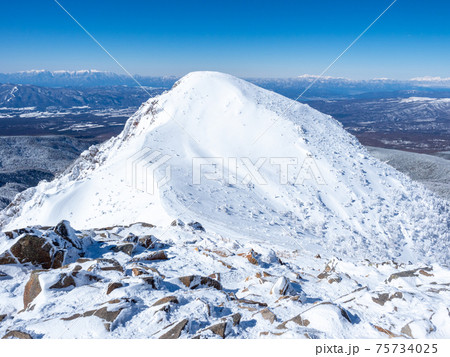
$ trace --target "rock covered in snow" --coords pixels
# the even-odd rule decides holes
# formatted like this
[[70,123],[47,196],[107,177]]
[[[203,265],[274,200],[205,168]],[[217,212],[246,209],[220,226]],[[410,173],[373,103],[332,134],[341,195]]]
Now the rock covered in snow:
[[190,320],[184,319],[179,322],[173,325],[170,325],[167,331],[162,334],[159,338],[162,339],[178,339],[183,331],[187,325],[189,321]]
[[270,292],[272,294],[279,296],[286,295],[290,293],[292,289],[291,288],[289,280],[285,277],[280,277],[273,286]]
[[[448,269],[439,265],[427,266],[391,262],[350,261],[340,258],[316,257],[316,252],[293,251],[264,241],[248,242],[221,237],[213,233],[196,231],[182,226],[159,226],[136,224],[75,232],[84,247],[78,254],[84,256],[58,268],[39,269],[28,263],[8,264],[1,266],[5,276],[0,291],[0,335],[7,335],[11,331],[22,331],[34,337],[116,338],[120,337],[157,338],[231,338],[286,337],[335,338],[362,337],[381,338],[398,336],[420,338],[450,336],[448,306]],[[112,249],[129,237],[134,236],[133,242],[150,235],[158,237],[159,245],[148,249],[140,247],[137,255],[131,256]],[[53,227],[30,227],[12,239],[0,238],[0,244],[14,244],[22,235],[31,234],[44,237],[56,235]],[[162,251],[171,259],[134,261],[134,257]],[[259,264],[253,264],[244,256],[252,249]],[[339,283],[328,284],[328,280],[333,274],[343,278]],[[320,271],[332,274],[325,278],[317,277]],[[413,317],[409,306],[416,306]]]
[[9,331],[7,334],[2,337],[2,339],[32,339],[32,336],[29,334],[25,332],[16,330],[12,330],[14,331]]
[[54,268],[58,268],[67,263],[79,257],[84,245],[90,242],[84,242],[78,237],[67,221],[62,221],[55,227],[53,232],[48,230],[43,233],[35,229],[33,234],[29,233],[25,233],[7,242],[6,247],[0,255],[0,264],[28,263],[39,266],[45,269]]
[[188,276],[184,276],[177,279],[174,281],[179,281],[181,284],[190,289],[194,289],[211,287],[215,289],[219,290],[223,289],[220,283],[214,279],[207,277],[200,276],[196,275],[190,275]]

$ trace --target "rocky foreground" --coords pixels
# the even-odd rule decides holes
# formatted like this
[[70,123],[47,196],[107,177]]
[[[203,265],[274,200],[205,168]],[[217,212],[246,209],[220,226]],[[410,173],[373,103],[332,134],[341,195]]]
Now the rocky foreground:
[[450,338],[450,275],[448,269],[438,265],[405,265],[394,262],[344,261],[321,252],[291,251],[264,242],[250,241],[237,241],[206,232],[200,223],[175,221],[168,227],[158,227],[145,223],[79,231],[74,230],[66,220],[54,227],[35,227],[0,233],[0,335],[4,338],[279,338]]

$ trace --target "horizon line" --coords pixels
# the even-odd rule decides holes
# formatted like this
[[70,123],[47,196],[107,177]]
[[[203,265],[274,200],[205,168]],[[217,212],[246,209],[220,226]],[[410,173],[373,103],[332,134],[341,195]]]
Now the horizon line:
[[[424,82],[437,81],[450,81],[450,77],[432,76],[427,76],[427,75],[405,79],[400,79],[384,77],[380,77],[359,79],[350,78],[342,76],[322,76],[304,73],[304,74],[293,76],[278,76],[280,77],[273,76],[269,77],[257,76],[241,76],[237,75],[236,77],[252,79],[307,79],[309,78],[314,79],[319,78],[323,80],[333,80],[362,81],[420,81]],[[100,73],[111,74],[122,77],[128,77],[125,75],[112,71],[92,69],[67,70],[63,69],[58,70],[38,69],[31,69],[29,70],[25,70],[10,72],[0,72],[0,74],[7,75],[21,74],[26,73],[30,74],[35,73],[42,73],[46,72],[54,74],[63,73],[77,74],[80,73]],[[153,75],[144,75],[137,73],[132,75],[136,77],[142,77],[159,78],[166,77],[181,78],[189,73],[196,72],[203,72],[201,71],[192,71],[182,75],[167,74]],[[209,72],[221,72],[219,71],[206,71]]]

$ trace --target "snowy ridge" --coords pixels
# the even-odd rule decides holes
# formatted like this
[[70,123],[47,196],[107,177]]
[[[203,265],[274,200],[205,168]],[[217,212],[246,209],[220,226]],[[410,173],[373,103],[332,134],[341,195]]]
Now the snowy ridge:
[[[177,217],[185,221],[200,221],[207,229],[225,237],[255,241],[266,241],[291,249],[299,248],[311,252],[326,250],[341,257],[366,258],[381,260],[391,258],[400,261],[449,263],[449,205],[389,166],[371,157],[363,147],[332,118],[310,108],[231,76],[212,72],[196,72],[183,77],[172,90],[148,101],[130,118],[123,132],[117,137],[84,153],[68,171],[53,182],[42,182],[38,187],[20,194],[12,204],[0,214],[0,223],[5,230],[33,225],[54,225],[65,218],[80,230],[142,221],[164,226]],[[170,156],[171,180],[151,195],[126,185],[128,159],[145,148]],[[200,185],[193,184],[192,160],[199,158],[219,158],[219,166],[226,172],[230,171],[229,158],[236,158],[239,163],[234,183],[230,183],[226,174],[218,180],[203,180]],[[289,172],[286,184],[280,184],[280,166],[270,164],[272,158],[295,158],[297,163],[290,166],[294,174],[301,172],[305,161],[311,164],[309,173],[300,184]],[[260,171],[265,180],[264,184],[242,183],[249,173],[241,162],[246,158],[252,163],[265,159]],[[165,166],[154,172],[158,180],[166,175]],[[269,131],[255,142],[267,126]]]

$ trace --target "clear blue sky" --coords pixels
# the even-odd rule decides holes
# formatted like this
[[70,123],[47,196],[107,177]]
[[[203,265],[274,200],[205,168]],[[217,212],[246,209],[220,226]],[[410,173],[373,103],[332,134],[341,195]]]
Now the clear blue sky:
[[[194,70],[217,70],[241,76],[286,77],[304,74],[318,74],[367,26],[389,5],[392,0],[298,0],[294,1],[206,0],[178,1],[111,0],[107,1],[85,0],[58,0],[83,25],[132,73],[147,75],[181,75]],[[401,79],[427,75],[450,77],[450,0],[398,0],[396,4],[345,54],[327,74],[352,78],[388,77]],[[53,0],[25,1],[1,1],[0,10],[0,73],[32,69],[98,69],[122,73],[120,68],[61,10]]]

